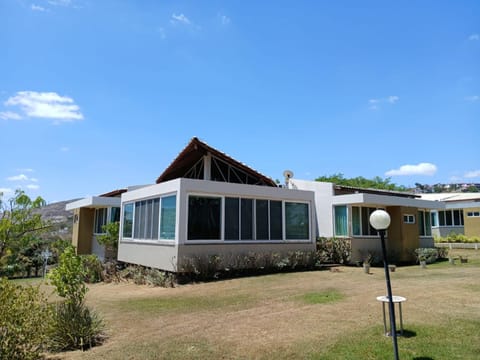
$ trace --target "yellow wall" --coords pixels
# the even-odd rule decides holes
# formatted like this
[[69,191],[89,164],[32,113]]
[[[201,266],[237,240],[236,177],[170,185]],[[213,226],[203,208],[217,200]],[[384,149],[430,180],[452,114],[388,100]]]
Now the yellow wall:
[[[418,209],[410,207],[400,207],[397,206],[393,207],[387,207],[386,211],[390,214],[391,220],[391,224],[388,230],[387,250],[392,257],[392,253],[398,257],[400,261],[410,261],[414,260],[413,251],[419,247],[418,214]],[[415,215],[415,223],[409,224],[404,223],[403,218],[405,214]]]
[[478,208],[472,208],[464,209],[464,234],[469,237],[476,236],[476,237],[480,237],[480,217],[468,217],[467,214],[469,212],[476,212],[480,211],[480,207],[476,207]]
[[92,250],[91,246],[93,235],[94,215],[95,213],[94,209],[84,208],[74,209],[74,222],[72,232],[72,245],[75,247],[78,254],[90,254]]

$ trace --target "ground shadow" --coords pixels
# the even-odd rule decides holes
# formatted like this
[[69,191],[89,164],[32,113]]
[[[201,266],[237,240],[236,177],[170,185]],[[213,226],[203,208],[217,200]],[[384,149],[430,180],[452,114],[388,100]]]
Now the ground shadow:
[[422,357],[414,357],[413,360],[433,360],[435,359],[430,357],[426,357],[420,356]]
[[[417,335],[418,334],[414,331],[404,329],[402,334],[401,337],[408,338],[416,337]],[[421,359],[423,358],[418,358]],[[425,359],[427,359],[426,357]]]

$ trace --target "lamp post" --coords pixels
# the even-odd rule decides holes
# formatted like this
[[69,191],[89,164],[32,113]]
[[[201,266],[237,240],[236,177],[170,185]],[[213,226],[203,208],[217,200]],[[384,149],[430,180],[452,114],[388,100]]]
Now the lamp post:
[[397,338],[396,326],[395,313],[390,280],[387,257],[386,253],[385,238],[385,230],[389,227],[390,223],[390,216],[386,211],[382,210],[375,210],[370,216],[370,223],[378,232],[380,236],[381,242],[382,252],[384,267],[386,282],[387,290],[387,294],[389,302],[390,324],[391,333],[393,342],[394,354],[394,359],[399,360]]

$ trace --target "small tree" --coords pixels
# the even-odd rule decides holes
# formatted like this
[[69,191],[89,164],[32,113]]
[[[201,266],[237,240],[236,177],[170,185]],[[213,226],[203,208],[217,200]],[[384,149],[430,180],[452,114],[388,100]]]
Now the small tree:
[[48,278],[55,287],[57,294],[65,299],[65,301],[57,304],[54,314],[54,322],[50,334],[50,345],[52,350],[57,351],[76,349],[80,349],[85,350],[101,342],[103,338],[103,322],[96,313],[86,306],[84,300],[88,289],[85,283],[86,272],[81,257],[75,254],[74,248],[70,246],[66,248],[60,259],[58,266],[49,273]]
[[[28,248],[35,247],[35,243],[38,242],[39,236],[50,227],[50,224],[42,219],[40,214],[34,211],[46,203],[40,196],[33,200],[29,197],[21,190],[16,190],[14,197],[5,202],[2,193],[0,193],[0,265],[11,266],[13,265],[20,266],[19,270],[28,270],[28,268],[35,267],[35,259],[36,255],[35,251],[27,251]],[[8,273],[8,269],[1,267],[0,272]],[[25,266],[21,267],[22,263]]]

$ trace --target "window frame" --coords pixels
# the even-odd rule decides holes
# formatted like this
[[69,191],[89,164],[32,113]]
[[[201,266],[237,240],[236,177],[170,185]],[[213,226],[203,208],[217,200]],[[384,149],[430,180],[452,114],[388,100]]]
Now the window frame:
[[412,224],[416,224],[416,219],[414,214],[405,213],[407,214],[403,214],[403,223],[411,225]]

